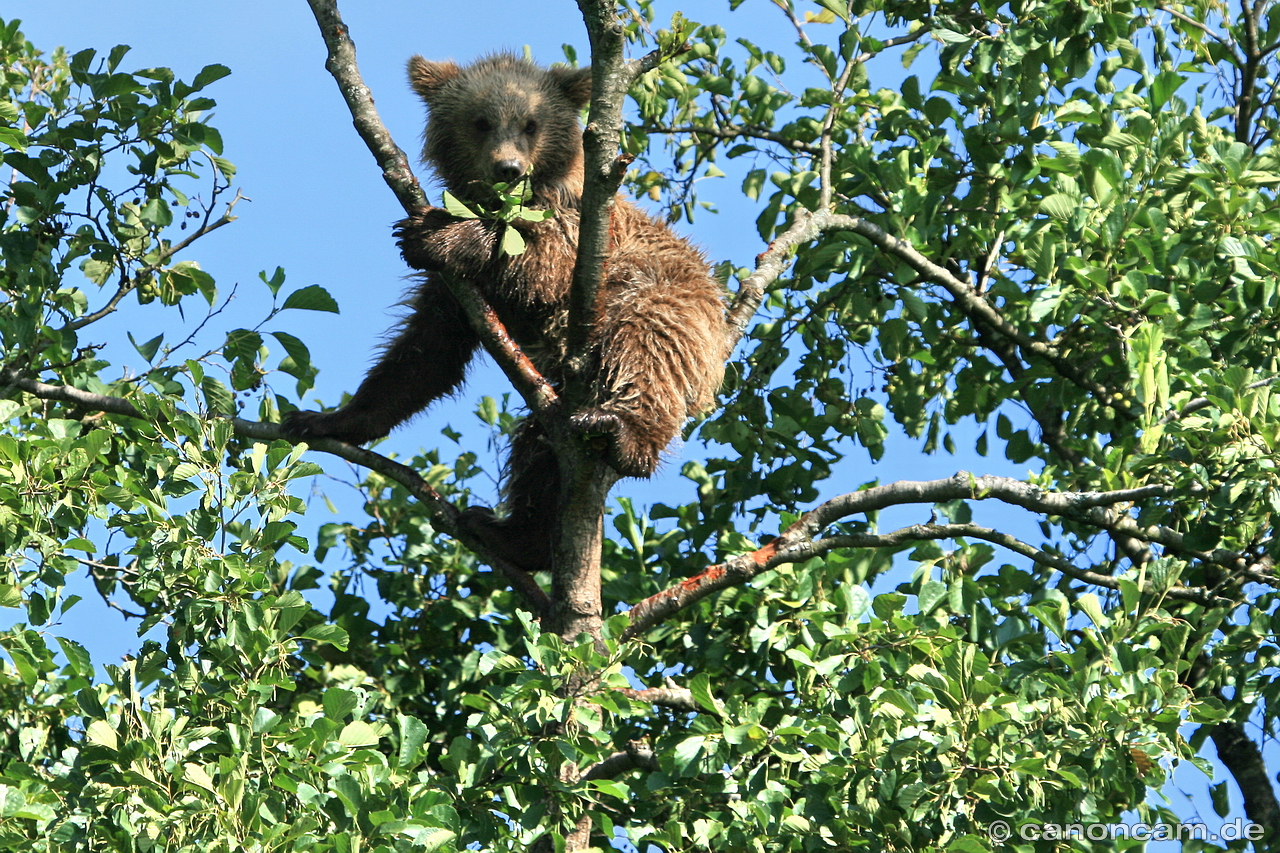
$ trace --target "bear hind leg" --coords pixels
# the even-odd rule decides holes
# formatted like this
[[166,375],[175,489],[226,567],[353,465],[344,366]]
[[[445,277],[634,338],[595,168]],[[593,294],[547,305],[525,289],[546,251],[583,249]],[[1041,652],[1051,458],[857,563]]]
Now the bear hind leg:
[[463,512],[461,521],[464,527],[478,536],[498,557],[529,572],[551,569],[557,513],[561,498],[559,463],[542,429],[533,419],[527,419],[514,436],[506,468],[504,495],[505,515],[500,517],[486,507],[472,507]]

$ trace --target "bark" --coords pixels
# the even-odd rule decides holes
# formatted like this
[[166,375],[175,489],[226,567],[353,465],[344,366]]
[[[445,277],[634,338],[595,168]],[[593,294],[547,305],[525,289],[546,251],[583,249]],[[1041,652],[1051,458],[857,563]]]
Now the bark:
[[1233,776],[1243,796],[1245,813],[1250,821],[1262,827],[1264,833],[1261,841],[1255,844],[1255,849],[1266,851],[1280,850],[1280,807],[1259,747],[1245,734],[1243,724],[1236,722],[1224,722],[1214,725],[1211,734],[1219,758]]

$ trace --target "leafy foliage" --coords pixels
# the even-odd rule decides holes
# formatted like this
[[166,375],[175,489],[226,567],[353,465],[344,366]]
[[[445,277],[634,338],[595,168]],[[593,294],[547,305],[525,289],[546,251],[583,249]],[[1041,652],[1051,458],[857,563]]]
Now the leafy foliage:
[[[286,292],[284,271],[261,277],[274,302],[265,320],[201,354],[194,341],[134,340],[138,369],[107,363],[101,322],[126,310],[219,310],[215,277],[186,256],[197,239],[232,220],[228,164],[203,90],[228,71],[212,65],[187,84],[164,69],[120,72],[127,51],[40,54],[11,23],[0,23],[0,153],[11,172],[0,211],[0,605],[21,621],[0,633],[0,849],[155,851],[524,849],[569,837],[583,822],[640,850],[993,850],[989,826],[1177,820],[1151,796],[1211,738],[1242,786],[1250,756],[1220,746],[1248,720],[1275,733],[1277,430],[1276,110],[1268,97],[1280,17],[1207,4],[777,2],[795,43],[757,45],[678,15],[662,30],[648,1],[629,4],[628,35],[638,46],[685,50],[635,83],[631,185],[692,220],[700,181],[734,172],[758,209],[758,238],[794,252],[788,274],[770,279],[719,412],[698,427],[706,458],[685,463],[698,500],[648,510],[620,498],[603,551],[603,635],[565,638],[544,630],[399,480],[371,471],[359,483],[368,517],[305,532],[299,482],[321,471],[300,446],[257,437],[244,409],[269,422],[307,391],[316,372],[303,339],[265,326],[283,310],[338,310],[319,285]],[[973,525],[970,499],[934,503],[934,521],[882,536],[875,509],[833,516],[805,553],[770,564],[757,536],[808,522],[797,514],[837,495],[832,468],[853,452],[880,456],[893,430],[919,440],[925,453],[954,449],[953,426],[980,424],[976,450],[1038,465],[1028,485],[1075,503],[1041,515],[1041,544]],[[57,627],[77,605],[66,577],[87,568],[105,599],[125,596],[147,639],[137,659],[100,667]],[[481,470],[471,449],[423,451],[410,465],[443,497],[464,505]],[[632,635],[632,605],[682,595],[735,561],[754,561],[754,572]],[[880,64],[934,62],[895,91],[874,86]],[[507,408],[486,398],[478,414],[495,431],[515,428]],[[788,244],[790,229],[814,211],[831,215],[810,239]],[[533,215],[510,193],[498,218]],[[886,590],[884,575],[909,563],[911,578]],[[732,271],[744,293],[764,265]],[[288,562],[286,545],[329,568]],[[1014,833],[1015,849],[1050,849]],[[1007,562],[996,543],[1033,558]],[[882,505],[914,502],[906,486]]]

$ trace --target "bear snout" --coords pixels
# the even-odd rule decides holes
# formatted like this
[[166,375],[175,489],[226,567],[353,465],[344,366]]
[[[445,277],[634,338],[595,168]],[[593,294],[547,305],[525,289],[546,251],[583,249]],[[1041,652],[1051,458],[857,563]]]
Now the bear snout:
[[494,176],[495,180],[510,184],[520,179],[525,173],[525,163],[519,159],[502,159],[495,162],[494,167]]

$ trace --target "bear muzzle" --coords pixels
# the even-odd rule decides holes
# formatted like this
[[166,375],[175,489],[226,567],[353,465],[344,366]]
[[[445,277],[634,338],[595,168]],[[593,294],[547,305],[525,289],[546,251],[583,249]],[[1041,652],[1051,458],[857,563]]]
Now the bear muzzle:
[[511,158],[498,160],[494,163],[493,174],[495,180],[511,184],[523,177],[526,170],[525,162],[520,159]]

